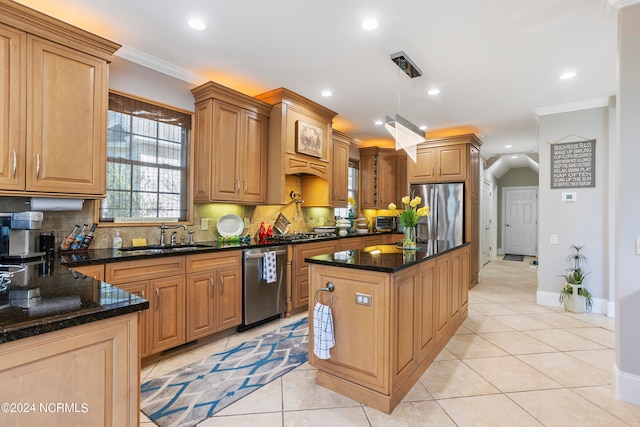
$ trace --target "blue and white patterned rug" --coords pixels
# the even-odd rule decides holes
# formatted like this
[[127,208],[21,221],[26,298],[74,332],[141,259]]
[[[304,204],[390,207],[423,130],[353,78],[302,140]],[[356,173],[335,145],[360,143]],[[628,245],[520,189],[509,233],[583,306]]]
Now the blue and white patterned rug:
[[224,352],[218,353],[165,375],[146,382],[141,385],[141,410],[159,426],[193,426],[227,406],[298,366],[306,361],[308,356],[308,322],[306,317],[296,322],[250,340]]

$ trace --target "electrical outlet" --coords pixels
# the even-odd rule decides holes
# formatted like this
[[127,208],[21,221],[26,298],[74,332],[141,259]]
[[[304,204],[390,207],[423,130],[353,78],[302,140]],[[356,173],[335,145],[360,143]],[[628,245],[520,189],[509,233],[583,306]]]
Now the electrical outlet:
[[244,227],[245,229],[250,227],[250,219],[248,218],[244,218],[243,220],[244,224]]
[[208,218],[201,218],[201,222],[200,227],[202,231],[204,231],[208,230]]
[[559,241],[558,235],[554,235],[556,234],[550,236],[550,244],[556,245],[560,242]]
[[372,304],[372,299],[371,295],[364,294],[360,293],[356,293],[355,295],[356,299],[356,304],[361,305],[371,306]]

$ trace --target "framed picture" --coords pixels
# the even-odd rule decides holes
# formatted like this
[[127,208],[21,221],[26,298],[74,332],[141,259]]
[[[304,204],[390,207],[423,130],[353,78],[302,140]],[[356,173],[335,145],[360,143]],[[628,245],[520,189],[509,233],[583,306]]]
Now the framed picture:
[[321,158],[323,154],[323,132],[321,128],[298,120],[296,123],[296,135],[297,141],[296,148],[298,153],[305,154],[316,157]]

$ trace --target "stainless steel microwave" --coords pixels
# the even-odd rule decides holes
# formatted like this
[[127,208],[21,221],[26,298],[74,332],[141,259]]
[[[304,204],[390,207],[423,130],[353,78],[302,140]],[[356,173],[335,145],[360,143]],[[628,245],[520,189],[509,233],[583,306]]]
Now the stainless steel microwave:
[[374,221],[375,231],[395,231],[397,227],[397,216],[376,216]]

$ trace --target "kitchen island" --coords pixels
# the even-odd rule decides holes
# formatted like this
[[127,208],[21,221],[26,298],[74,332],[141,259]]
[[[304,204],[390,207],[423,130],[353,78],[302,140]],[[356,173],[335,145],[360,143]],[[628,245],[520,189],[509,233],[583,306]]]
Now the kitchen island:
[[[318,369],[316,381],[320,385],[387,413],[391,413],[418,380],[465,319],[468,311],[469,258],[470,244],[445,241],[432,241],[419,244],[417,251],[407,251],[395,245],[381,245],[315,256],[306,259],[310,266],[309,277],[309,294],[317,299],[309,304],[309,363]],[[320,359],[313,354],[314,306],[316,301],[331,306],[335,335],[335,346],[330,350],[330,359]]]
[[131,426],[138,425],[139,409],[139,361],[137,355],[137,311],[148,309],[148,301],[105,283],[74,272],[59,264],[57,260],[0,266],[0,272],[12,271],[11,283],[2,290],[2,302],[0,310],[0,401],[3,405],[0,415],[0,425],[23,426],[46,425],[72,425],[95,426],[114,425]]

